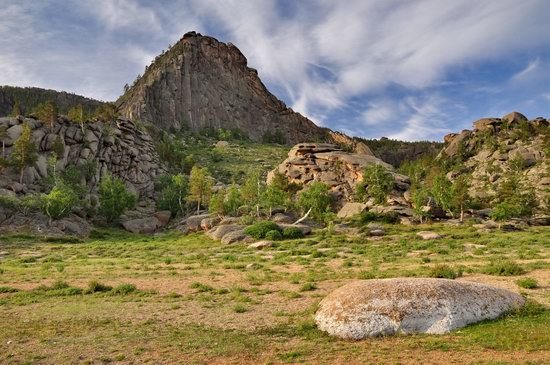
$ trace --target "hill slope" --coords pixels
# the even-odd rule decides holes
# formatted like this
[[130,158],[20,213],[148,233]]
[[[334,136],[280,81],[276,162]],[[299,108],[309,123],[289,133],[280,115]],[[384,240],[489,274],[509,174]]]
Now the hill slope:
[[211,37],[203,36],[194,32],[189,32],[176,44],[163,54],[157,57],[155,61],[124,95],[118,99],[117,104],[121,113],[127,117],[150,123],[165,129],[173,129],[178,130],[184,128],[196,131],[206,128],[238,129],[247,133],[252,140],[260,141],[274,135],[282,142],[289,144],[305,141],[323,140],[327,138],[327,130],[316,126],[313,122],[291,109],[269,92],[259,78],[256,70],[248,67],[246,57],[231,43],[225,44]]
[[445,139],[448,144],[440,153],[439,158],[449,158],[459,162],[458,169],[450,173],[449,177],[453,178],[462,173],[469,173],[472,177],[472,184],[470,192],[474,197],[486,202],[491,206],[501,198],[499,194],[506,184],[510,185],[513,178],[517,178],[519,182],[518,188],[523,190],[534,189],[536,195],[539,211],[548,211],[550,199],[550,121],[540,118],[530,121],[522,114],[514,112],[500,118],[485,118],[474,122],[473,130],[465,130],[458,134],[447,135]]
[[16,101],[20,103],[22,113],[26,115],[30,114],[39,104],[49,101],[54,101],[57,105],[60,113],[65,114],[70,108],[80,104],[83,106],[86,113],[92,113],[96,108],[105,103],[100,101],[74,94],[61,91],[31,87],[0,86],[0,116],[6,116],[10,114]]

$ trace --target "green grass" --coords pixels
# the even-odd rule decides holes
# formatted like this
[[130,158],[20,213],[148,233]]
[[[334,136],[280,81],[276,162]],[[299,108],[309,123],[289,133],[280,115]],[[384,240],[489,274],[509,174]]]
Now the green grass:
[[[519,356],[527,362],[541,363],[547,349],[549,310],[532,303],[550,304],[550,296],[542,280],[535,290],[526,291],[530,303],[527,308],[498,320],[481,323],[443,336],[399,336],[356,342],[338,341],[317,330],[312,319],[317,304],[328,292],[352,280],[409,276],[414,277],[485,277],[479,274],[502,275],[498,279],[527,289],[531,285],[527,279],[514,277],[526,271],[538,278],[550,269],[550,227],[531,227],[524,231],[481,233],[468,225],[456,228],[443,225],[403,226],[382,223],[387,235],[373,240],[365,234],[354,237],[319,233],[300,239],[278,241],[276,246],[262,251],[250,250],[244,245],[224,245],[201,234],[182,235],[174,231],[155,236],[141,236],[114,229],[95,229],[89,239],[78,242],[64,242],[21,234],[2,237],[2,250],[10,252],[0,263],[0,363],[69,363],[73,362],[194,363],[222,362],[245,363],[327,363],[342,362],[399,363],[419,356],[429,362],[447,355],[453,362],[510,362],[511,356]],[[420,230],[433,230],[445,236],[440,240],[424,241],[415,236]]]
[[524,278],[516,280],[516,283],[519,287],[529,289],[534,289],[538,287],[539,285],[536,279],[535,279],[527,277],[525,278]]

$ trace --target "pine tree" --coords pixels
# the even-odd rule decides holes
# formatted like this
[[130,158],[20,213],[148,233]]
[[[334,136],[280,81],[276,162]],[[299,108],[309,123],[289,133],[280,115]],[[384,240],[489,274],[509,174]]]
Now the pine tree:
[[22,183],[24,170],[27,166],[32,166],[36,162],[37,158],[37,149],[35,145],[32,140],[32,131],[30,127],[27,123],[23,123],[23,129],[21,135],[15,142],[13,151],[11,155],[11,160],[12,164],[20,169],[20,183]]
[[52,151],[56,154],[57,158],[63,158],[65,153],[65,146],[63,142],[61,137],[58,134],[52,145]]
[[58,112],[57,104],[56,103],[52,101],[48,101],[47,103],[46,116],[46,120],[45,120],[49,125],[52,130],[54,125],[57,122]]
[[16,100],[13,106],[11,114],[12,117],[17,117],[21,115],[22,115],[20,104],[18,100]]
[[212,180],[206,168],[201,168],[194,166],[191,171],[189,182],[189,194],[187,198],[188,202],[193,202],[197,204],[197,212],[199,212],[202,204],[206,203],[210,199],[212,191]]

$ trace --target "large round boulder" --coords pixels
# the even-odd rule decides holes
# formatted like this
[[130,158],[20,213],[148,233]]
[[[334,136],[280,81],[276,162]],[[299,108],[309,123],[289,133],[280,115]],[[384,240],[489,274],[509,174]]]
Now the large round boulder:
[[524,305],[523,297],[509,291],[481,284],[444,279],[424,278],[400,278],[357,281],[346,285],[336,290],[323,299],[315,316],[316,323],[320,329],[340,338],[351,339],[361,339],[374,336],[417,333],[440,334],[477,322],[489,319],[494,319],[509,311]]

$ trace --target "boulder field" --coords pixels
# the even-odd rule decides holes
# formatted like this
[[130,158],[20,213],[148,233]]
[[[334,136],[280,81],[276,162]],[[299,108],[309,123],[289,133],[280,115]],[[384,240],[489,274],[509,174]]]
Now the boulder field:
[[357,340],[375,336],[418,333],[441,334],[481,321],[495,319],[508,312],[524,305],[525,301],[523,297],[510,291],[476,283],[456,281],[447,279],[423,278],[399,278],[356,281],[342,287],[331,293],[321,301],[315,318],[318,328],[340,338]]

